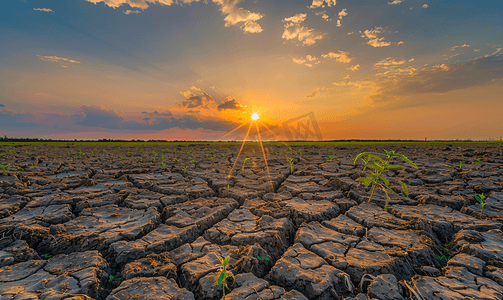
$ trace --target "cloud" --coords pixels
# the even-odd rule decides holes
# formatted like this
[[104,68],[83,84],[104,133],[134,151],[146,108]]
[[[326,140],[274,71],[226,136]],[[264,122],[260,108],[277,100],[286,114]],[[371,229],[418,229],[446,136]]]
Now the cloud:
[[428,8],[429,7],[428,4],[425,4],[421,7],[424,8]]
[[334,88],[327,88],[324,86],[320,88],[318,88],[314,91],[305,96],[305,98],[312,98],[322,94],[329,90],[331,90]]
[[[251,12],[242,8],[236,8],[237,4],[243,0],[211,0],[220,6],[220,10],[225,17],[224,19],[225,23],[225,27],[241,24],[240,28],[246,33],[257,33],[262,32],[262,28],[256,21],[260,20],[264,15],[257,13]],[[132,8],[138,8],[144,10],[148,8],[150,4],[155,4],[169,6],[175,4],[177,5],[190,4],[194,2],[198,2],[201,0],[85,0],[95,4],[102,2],[113,8],[117,8],[125,4],[130,6]],[[208,0],[203,0],[206,4]],[[134,11],[130,11],[130,13],[134,13]]]
[[339,19],[338,21],[337,19],[337,27],[341,27],[342,18],[345,16],[349,15],[348,14],[346,11],[346,9],[342,9],[341,12],[338,13]]
[[36,55],[40,58],[39,59],[50,62],[65,62],[76,63],[80,64],[82,62],[77,61],[67,58],[60,57],[54,56],[46,56]]
[[321,6],[321,7],[325,7],[325,2],[328,7],[335,6],[336,4],[336,0],[313,0],[312,5],[308,7],[310,8],[308,9],[313,9],[317,8]]
[[230,109],[231,110],[245,110],[244,106],[241,105],[238,101],[233,98],[229,96],[227,100],[228,101],[222,101],[217,107],[218,110]]
[[292,39],[296,39],[301,42],[303,42],[303,45],[307,45],[309,46],[315,44],[316,40],[322,39],[326,35],[314,30],[313,28],[308,28],[300,25],[306,18],[308,14],[297,14],[291,17],[283,19],[283,22],[286,22],[284,31],[281,38],[288,40]]
[[288,18],[286,18],[282,21],[285,22],[300,23],[304,21],[307,17],[307,14],[304,14],[300,13]]
[[138,14],[142,12],[138,10],[127,10],[122,12],[127,15],[132,14]]
[[[386,74],[377,74],[373,78],[368,78],[355,82],[338,82],[333,84],[337,86],[354,86],[360,88],[370,88],[369,96],[375,106],[388,109],[418,106],[422,104],[418,102],[418,97],[413,97],[419,94],[434,93],[442,93],[484,85],[503,78],[503,53],[495,52],[495,54],[485,57],[476,59],[460,64],[455,63],[449,64],[437,64],[432,67],[393,76]],[[422,97],[423,101],[428,101],[429,97]]]
[[389,42],[384,42],[384,37],[378,38],[377,35],[378,34],[382,33],[383,30],[382,27],[375,27],[375,29],[369,30],[365,30],[363,35],[360,37],[367,38],[369,41],[366,43],[374,47],[382,47],[389,46],[392,44]]
[[1,108],[6,107],[6,106],[0,103],[0,106]]
[[318,60],[319,59],[310,55],[306,55],[306,59],[310,61]]
[[201,91],[201,89],[194,86],[192,86],[191,89],[197,91]]
[[345,63],[349,63],[354,57],[350,54],[347,52],[342,51],[338,51],[336,52],[330,52],[326,54],[320,55],[324,58],[336,58],[337,61]]
[[321,11],[319,12],[315,12],[315,15],[322,15],[322,18],[326,21],[331,21],[331,19],[329,17],[326,13],[326,11]]
[[360,66],[359,64],[352,66],[349,68],[347,68],[353,71],[357,71]]
[[55,13],[54,12],[52,9],[47,8],[35,8],[32,10],[36,11],[51,12]]
[[404,59],[397,60],[390,57],[387,58],[382,60],[377,63],[374,64],[374,67],[386,66],[395,65],[401,65],[406,63],[406,60]]
[[392,2],[388,2],[389,5],[399,4],[403,2],[405,0],[395,0]]
[[303,64],[307,61],[305,59],[301,58],[293,58],[293,61],[298,64]]
[[354,33],[355,32],[348,32],[347,35],[350,35]]
[[77,124],[84,126],[91,127],[97,127],[113,129],[119,129],[124,119],[121,115],[120,117],[115,110],[110,110],[100,105],[95,105],[85,106],[85,105],[80,108],[84,114],[84,119]]

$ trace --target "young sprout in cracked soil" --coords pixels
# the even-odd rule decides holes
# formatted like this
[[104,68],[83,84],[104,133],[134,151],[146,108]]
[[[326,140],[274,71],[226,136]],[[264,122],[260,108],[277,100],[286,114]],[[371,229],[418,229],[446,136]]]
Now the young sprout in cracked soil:
[[481,204],[481,218],[482,216],[484,207],[486,204],[487,199],[485,195],[483,194],[485,193],[480,193],[482,194],[478,194],[474,196],[477,201]]
[[220,264],[215,265],[220,267],[219,269],[213,278],[208,278],[208,280],[215,279],[215,283],[211,286],[215,286],[217,285],[221,286],[223,291],[223,295],[222,299],[225,298],[225,291],[226,287],[228,290],[227,281],[226,283],[227,278],[232,277],[234,280],[234,276],[232,272],[226,270],[227,265],[230,259],[229,257],[224,258],[218,257],[219,261],[220,259]]
[[[390,151],[384,150],[386,154],[386,159],[381,158],[378,153],[372,152],[363,152],[357,155],[354,161],[354,165],[358,159],[361,158],[365,165],[362,171],[369,169],[367,176],[357,178],[356,181],[360,181],[364,183],[366,188],[372,184],[372,189],[369,198],[369,202],[371,201],[374,191],[377,186],[381,187],[387,197],[384,209],[386,212],[387,210],[390,198],[387,192],[391,192],[398,196],[396,192],[390,188],[390,181],[381,175],[391,169],[400,168],[404,167],[400,165],[390,165],[389,163],[391,158],[398,157],[410,164],[413,168],[419,168],[413,162],[403,155],[396,153],[392,150]],[[404,193],[408,198],[408,188],[402,181],[398,181]],[[364,156],[368,156],[365,160]]]

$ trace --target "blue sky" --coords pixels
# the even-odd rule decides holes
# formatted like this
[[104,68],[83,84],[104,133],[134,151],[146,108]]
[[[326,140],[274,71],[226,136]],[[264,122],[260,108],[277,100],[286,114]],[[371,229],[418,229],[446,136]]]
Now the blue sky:
[[306,1],[190,0],[151,0],[9,0],[0,15],[0,130],[14,136],[57,138],[172,138],[215,139],[248,120],[250,111],[258,111],[262,121],[281,132],[281,122],[314,111],[325,139],[368,138],[391,138],[484,139],[500,137],[503,129],[497,111],[502,111],[503,71],[503,6],[500,1],[451,1],[411,0],[377,1],[310,0]]

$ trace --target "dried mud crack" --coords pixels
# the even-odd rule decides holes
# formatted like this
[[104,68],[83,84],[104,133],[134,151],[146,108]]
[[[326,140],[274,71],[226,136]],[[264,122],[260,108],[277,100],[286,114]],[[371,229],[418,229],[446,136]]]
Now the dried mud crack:
[[[94,299],[98,300],[129,299],[222,299],[222,287],[214,284],[222,256],[230,258],[226,269],[233,273],[225,299],[358,299],[503,299],[503,159],[499,148],[479,145],[386,145],[386,149],[402,153],[418,165],[418,169],[406,167],[387,172],[386,177],[403,181],[409,188],[409,197],[401,193],[391,198],[388,210],[384,210],[386,195],[378,189],[368,203],[369,189],[355,179],[362,175],[362,163],[353,164],[354,157],[366,148],[337,146],[329,151],[321,146],[266,147],[267,167],[259,147],[247,146],[235,162],[240,145],[201,144],[176,147],[172,144],[136,146],[78,145],[28,145],[4,146],[1,163],[23,168],[0,173],[0,299]],[[483,211],[474,196],[482,193],[488,197]],[[293,173],[287,160],[286,155],[293,158]],[[400,186],[391,186],[395,190],[400,192]]]

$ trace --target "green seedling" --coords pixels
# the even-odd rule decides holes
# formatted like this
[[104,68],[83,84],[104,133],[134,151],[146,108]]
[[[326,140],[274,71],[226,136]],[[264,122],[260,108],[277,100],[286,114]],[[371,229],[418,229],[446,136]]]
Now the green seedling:
[[164,153],[162,156],[161,154],[161,160],[164,161],[165,157]]
[[119,281],[123,279],[121,277],[117,277],[112,275],[109,275],[109,276],[108,282]]
[[250,159],[249,158],[245,158],[243,162],[242,169],[243,172],[244,170],[246,161]]
[[213,159],[212,155],[211,157],[210,154],[205,154],[206,158],[206,159],[211,160]]
[[446,263],[451,259],[452,255],[444,256],[446,255],[438,256],[437,254],[437,260],[441,261],[439,262],[445,261]]
[[297,151],[299,155],[303,155],[304,151],[301,149],[297,150]]
[[145,149],[141,148],[139,150],[140,154],[142,152],[144,152],[144,150]]
[[[228,290],[227,282],[227,278],[232,277],[234,280],[234,276],[232,272],[226,270],[226,268],[230,259],[229,257],[224,258],[218,257],[219,261],[220,259],[220,264],[215,265],[220,267],[213,278],[216,282],[211,286],[216,286],[218,285],[222,287],[223,291],[223,298],[225,298],[225,291],[226,287]],[[211,281],[212,278],[207,279]]]
[[460,161],[460,163],[459,168],[462,169],[463,161]]
[[126,156],[129,157],[132,155],[132,152],[128,151],[127,153],[126,151]]
[[269,261],[269,258],[265,256],[262,257],[258,256],[257,257],[258,260],[262,260]]
[[82,156],[83,156],[87,153],[85,153],[79,150],[79,154]]
[[7,173],[9,169],[7,167],[11,164],[9,163],[5,165],[1,165],[0,163],[0,168],[1,168],[3,173],[6,174],[7,174]]
[[47,254],[42,254],[41,257],[45,259],[48,259],[52,257],[52,255],[45,253]]
[[189,160],[194,163],[194,164],[198,162],[197,161],[193,159]]
[[329,149],[328,152],[333,152],[337,149],[334,148],[333,149]]
[[[390,159],[397,156],[415,168],[418,167],[413,162],[403,155],[395,153],[393,150],[389,151],[384,150],[386,153],[387,158],[386,160],[382,158],[375,152],[365,152],[358,154],[354,160],[354,165],[360,157],[365,164],[363,171],[367,168],[371,170],[367,176],[355,179],[364,183],[366,188],[372,183],[372,189],[369,198],[369,202],[371,201],[374,191],[377,186],[381,187],[387,197],[384,210],[387,211],[390,198],[388,194],[388,191],[398,196],[396,192],[390,188],[389,184],[390,184],[389,180],[381,175],[391,169],[400,168],[404,167],[400,165],[389,165]],[[408,188],[402,181],[398,181],[404,193],[408,198]],[[368,156],[365,160],[364,156]]]
[[188,166],[182,166],[181,168],[183,169],[183,173],[186,174]]
[[290,167],[290,173],[293,174],[293,159],[287,156],[286,157],[289,163]]
[[94,151],[91,151],[91,156],[94,156]]
[[162,169],[165,169],[166,165],[166,162],[162,161]]
[[230,184],[227,184],[227,189],[229,192],[230,188]]
[[104,152],[106,152],[106,149],[101,150]]
[[154,156],[154,159],[153,160],[155,161],[157,154],[154,149],[152,152]]
[[180,159],[175,157],[175,158],[172,159],[173,162],[179,162],[180,160]]
[[487,199],[485,195],[483,194],[485,193],[480,193],[482,194],[478,194],[474,196],[477,201],[481,204],[481,218],[482,216],[484,207],[486,204]]
[[473,164],[480,164],[481,162],[481,158],[477,158],[474,162],[471,163]]
[[193,151],[191,150],[186,150],[186,153],[189,154]]
[[451,165],[445,165],[446,167],[453,168]]

